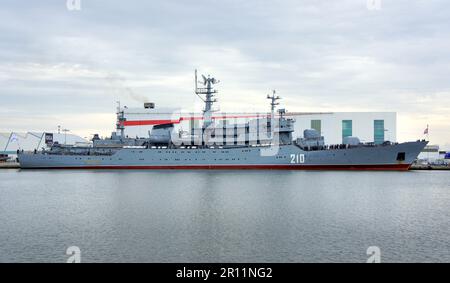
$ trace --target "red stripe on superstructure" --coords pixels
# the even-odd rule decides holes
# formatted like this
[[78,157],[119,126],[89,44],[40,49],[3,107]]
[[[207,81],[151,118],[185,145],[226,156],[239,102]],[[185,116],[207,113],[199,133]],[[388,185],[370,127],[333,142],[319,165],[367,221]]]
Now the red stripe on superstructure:
[[388,164],[384,165],[166,165],[162,166],[158,165],[114,166],[91,166],[69,167],[50,167],[30,168],[33,169],[90,169],[135,170],[156,170],[165,169],[188,170],[194,169],[213,170],[319,170],[360,171],[406,171],[410,169],[410,164]]
[[176,123],[174,124],[180,123],[180,120],[138,120],[134,121],[124,121],[123,124],[125,126],[135,126],[152,125],[156,125],[165,124]]
[[[203,117],[180,117],[180,119],[176,120],[138,120],[124,121],[123,124],[125,126],[138,126],[151,125],[170,124],[170,123],[174,124],[178,124],[182,121],[203,120]],[[261,118],[268,117],[268,115],[233,115],[231,116],[220,116],[212,117],[212,119],[224,119],[243,118]]]

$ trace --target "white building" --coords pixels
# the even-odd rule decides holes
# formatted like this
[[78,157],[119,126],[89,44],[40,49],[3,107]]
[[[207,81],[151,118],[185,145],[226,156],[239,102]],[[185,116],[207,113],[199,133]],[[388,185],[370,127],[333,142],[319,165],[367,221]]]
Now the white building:
[[[304,129],[316,129],[324,136],[326,144],[341,144],[343,141],[343,137],[351,136],[358,137],[363,142],[370,142],[381,143],[388,140],[393,142],[397,141],[396,112],[338,112],[316,113],[287,112],[285,116],[296,119],[295,127],[294,138],[302,137]],[[197,127],[201,125],[202,113],[190,113],[172,109],[155,108],[151,105],[153,107],[143,108],[122,108],[125,120],[123,123],[125,136],[134,137],[148,137],[150,131],[154,125],[173,123],[176,130],[190,131],[191,127]],[[268,113],[214,113],[213,118],[216,124],[225,123],[231,124],[238,123],[243,123],[249,120],[261,117],[267,117]]]
[[339,144],[343,142],[343,137],[350,136],[358,137],[363,143],[372,142],[380,144],[386,141],[397,142],[396,112],[333,112],[331,113],[289,113],[296,119],[295,130],[295,137],[302,136],[305,129],[317,129],[325,139],[326,144]]

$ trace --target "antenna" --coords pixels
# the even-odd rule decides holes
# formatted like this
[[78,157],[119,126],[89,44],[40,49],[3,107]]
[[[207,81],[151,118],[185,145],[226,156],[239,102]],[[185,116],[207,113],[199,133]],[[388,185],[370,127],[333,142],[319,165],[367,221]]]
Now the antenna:
[[67,132],[71,131],[70,130],[65,128],[61,130],[64,132],[64,143],[66,146],[66,138]]
[[197,77],[197,69],[195,69],[195,93],[197,93],[197,82],[198,84]]
[[121,139],[125,138],[124,137],[124,132],[125,128],[124,124],[125,118],[124,111],[121,110],[121,106],[120,101],[116,101],[118,106],[117,107],[117,113],[116,130],[121,132],[120,133]]
[[274,118],[274,114],[276,106],[280,104],[277,102],[276,101],[282,98],[279,96],[275,96],[276,92],[274,89],[272,92],[272,95],[267,94],[267,99],[270,99],[271,101],[270,106],[271,104],[271,118]]
[[198,81],[199,83],[197,76],[197,69],[195,69],[195,93],[204,103],[205,101],[199,94]]
[[[212,123],[212,119],[211,114],[213,112],[212,107],[213,103],[217,102],[216,98],[212,99],[218,92],[219,91],[213,89],[213,85],[219,83],[220,81],[215,79],[214,77],[211,78],[209,74],[207,78],[205,75],[202,75],[203,80],[202,84],[206,87],[198,88],[197,85],[197,69],[195,73],[196,81],[196,95],[205,103],[205,107],[203,111],[204,119],[204,124],[205,128],[211,124]],[[204,99],[202,95],[206,95]]]

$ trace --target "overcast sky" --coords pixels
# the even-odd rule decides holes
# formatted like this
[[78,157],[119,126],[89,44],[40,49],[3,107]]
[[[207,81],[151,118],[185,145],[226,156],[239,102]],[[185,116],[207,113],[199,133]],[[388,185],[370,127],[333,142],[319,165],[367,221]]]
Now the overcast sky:
[[81,11],[69,11],[64,0],[33,1],[25,0],[2,0],[0,6],[0,96],[2,104],[0,131],[54,131],[59,124],[84,137],[95,132],[106,134],[114,129],[116,101],[120,99],[125,106],[140,106],[143,100],[154,101],[159,106],[201,109],[200,102],[193,93],[193,71],[197,68],[200,73],[213,74],[221,81],[219,98],[221,111],[268,111],[265,95],[273,88],[284,98],[283,104],[289,111],[396,111],[398,115],[398,139],[402,141],[423,138],[423,131],[429,123],[431,141],[450,148],[450,11],[448,0],[381,0],[381,9],[368,9],[367,0],[312,1],[212,0],[117,1],[81,0]]

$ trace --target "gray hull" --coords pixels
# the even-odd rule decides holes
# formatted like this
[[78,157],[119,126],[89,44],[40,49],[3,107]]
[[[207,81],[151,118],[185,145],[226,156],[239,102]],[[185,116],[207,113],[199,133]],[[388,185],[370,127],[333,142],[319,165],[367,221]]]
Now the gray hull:
[[262,147],[216,148],[151,148],[147,149],[137,148],[123,148],[111,155],[81,155],[73,154],[67,155],[51,154],[39,152],[35,153],[23,152],[18,155],[21,168],[84,169],[272,169],[303,170],[408,170],[411,165],[428,142],[420,141],[391,145],[369,147],[365,146],[343,149],[305,151],[294,145],[284,145],[277,147]]

